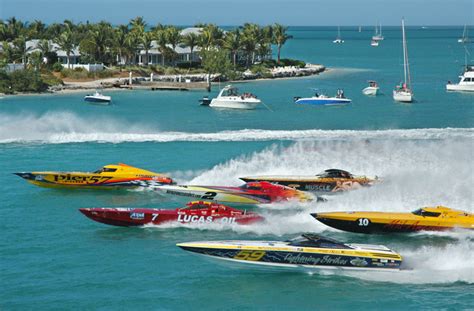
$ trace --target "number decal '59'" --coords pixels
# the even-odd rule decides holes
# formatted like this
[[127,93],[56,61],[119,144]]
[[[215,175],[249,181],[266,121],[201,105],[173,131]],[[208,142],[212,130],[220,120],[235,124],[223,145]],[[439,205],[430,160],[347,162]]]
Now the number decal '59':
[[243,250],[239,252],[233,257],[235,259],[253,261],[258,261],[265,255],[265,251],[260,251],[256,250],[256,251],[247,250]]

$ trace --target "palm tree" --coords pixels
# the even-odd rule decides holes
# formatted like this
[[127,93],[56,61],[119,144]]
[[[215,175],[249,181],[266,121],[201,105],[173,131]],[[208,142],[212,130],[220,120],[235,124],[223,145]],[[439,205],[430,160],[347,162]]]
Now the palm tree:
[[255,61],[255,53],[258,45],[261,41],[262,35],[259,25],[246,23],[243,29],[243,37],[242,44],[243,50],[247,52],[247,57],[246,66],[249,67],[250,62],[252,65]]
[[128,28],[126,25],[120,25],[119,27],[114,29],[114,33],[112,45],[114,51],[118,57],[118,61],[120,69],[121,71],[122,62],[126,53],[127,46],[127,42]]
[[155,39],[156,40],[159,47],[159,50],[161,54],[162,58],[162,66],[166,65],[165,64],[165,54],[167,54],[169,48],[167,47],[168,41],[168,37],[166,29],[162,29],[160,30],[159,30],[154,33]]
[[151,32],[143,32],[140,38],[141,47],[145,50],[145,60],[144,64],[145,66],[148,65],[148,61],[149,51],[152,47],[153,36]]
[[26,39],[24,36],[20,36],[14,40],[13,41],[15,60],[21,60],[22,64],[26,65],[25,66],[26,68],[27,58],[29,53],[32,49],[32,46],[28,47],[26,45]]
[[47,63],[50,63],[52,53],[53,54],[55,54],[53,50],[53,46],[50,42],[50,41],[46,39],[43,39],[38,42],[37,47],[42,57],[42,58],[46,58]]
[[16,39],[17,38],[24,32],[25,24],[14,17],[13,17],[9,19],[8,18],[6,27],[7,33],[7,39],[12,40]]
[[139,49],[140,44],[137,36],[134,32],[130,32],[126,34],[124,44],[124,53],[126,56],[126,64],[131,63],[135,64],[136,54]]
[[184,36],[183,35],[182,41],[183,45],[189,47],[190,49],[190,54],[189,63],[191,66],[192,60],[193,52],[198,43],[198,39],[199,39],[198,35],[195,33],[191,32]]
[[59,37],[56,38],[54,42],[59,46],[59,48],[65,52],[67,57],[67,67],[70,68],[70,56],[73,52],[76,46],[74,35],[71,31],[67,30],[67,31],[62,32]]
[[[172,26],[171,26],[166,29],[167,40],[168,42],[172,47],[173,54],[175,53],[176,48],[181,41],[182,39],[182,37],[179,30],[176,27]],[[175,61],[173,61],[173,65],[175,65]]]
[[292,36],[287,34],[286,32],[288,28],[279,24],[275,24],[273,27],[273,43],[277,45],[278,50],[277,59],[278,63],[280,63],[280,54],[282,46],[286,43],[287,40],[293,38]]
[[132,31],[144,31],[147,24],[142,17],[139,16],[131,20],[130,23]]
[[35,38],[39,39],[44,38],[44,33],[46,29],[46,25],[42,22],[39,20],[34,20],[29,26],[29,35],[31,38]]
[[223,47],[228,50],[229,50],[232,56],[234,69],[235,71],[237,60],[237,54],[239,50],[241,47],[241,34],[239,30],[240,29],[234,29],[236,30],[227,33],[224,39],[223,43]]
[[207,50],[221,46],[222,42],[223,32],[216,25],[212,24],[207,24],[203,29],[200,36],[199,42],[199,46],[203,49]]

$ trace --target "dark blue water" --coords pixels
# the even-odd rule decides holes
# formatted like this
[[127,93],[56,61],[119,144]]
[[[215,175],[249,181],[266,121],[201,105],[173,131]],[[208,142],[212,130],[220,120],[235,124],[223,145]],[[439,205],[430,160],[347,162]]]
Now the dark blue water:
[[[463,28],[408,28],[408,45],[416,102],[410,105],[394,103],[390,92],[402,77],[401,41],[399,28],[384,28],[385,39],[378,48],[370,47],[371,28],[359,33],[355,29],[341,28],[344,45],[333,44],[336,28],[304,28],[291,29],[293,37],[282,50],[283,56],[326,65],[331,71],[314,77],[240,83],[239,88],[257,94],[271,110],[262,107],[254,111],[215,110],[198,106],[197,101],[205,92],[170,92],[122,91],[110,92],[114,102],[110,107],[90,106],[81,101],[83,94],[7,97],[0,99],[0,167],[2,234],[0,241],[0,307],[7,310],[16,309],[284,309],[470,309],[474,300],[474,235],[465,233],[443,233],[385,236],[364,236],[336,231],[314,221],[308,214],[315,211],[356,210],[409,211],[423,206],[442,205],[473,212],[473,162],[474,94],[444,92],[446,80],[456,80],[464,60],[464,48],[456,42]],[[382,175],[385,182],[379,186],[335,197],[324,205],[294,204],[252,207],[268,218],[265,223],[246,227],[162,228],[116,228],[94,223],[78,212],[78,208],[108,206],[173,208],[185,204],[185,200],[163,196],[149,191],[76,191],[44,189],[30,185],[11,173],[19,171],[44,170],[95,170],[103,164],[122,162],[159,172],[167,172],[183,183],[226,185],[239,185],[238,177],[253,174],[313,174],[330,167],[344,168],[357,174]],[[317,232],[348,242],[384,244],[401,253],[412,271],[403,273],[319,273],[263,271],[219,264],[183,252],[174,245],[182,241],[232,239],[285,239],[306,231]],[[311,95],[314,87],[331,94],[341,87],[354,103],[345,107],[296,106],[292,101],[293,96]],[[360,92],[371,78],[379,81],[384,94],[375,98],[367,98]]]

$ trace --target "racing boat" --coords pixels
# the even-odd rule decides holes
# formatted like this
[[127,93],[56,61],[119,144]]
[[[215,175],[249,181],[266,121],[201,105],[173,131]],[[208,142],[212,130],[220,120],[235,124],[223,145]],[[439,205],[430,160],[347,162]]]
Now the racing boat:
[[154,225],[171,224],[175,223],[182,224],[205,224],[214,223],[231,225],[232,224],[249,224],[263,220],[264,218],[253,212],[249,212],[240,210],[223,205],[211,202],[197,201],[186,203],[186,207],[174,209],[157,209],[135,208],[81,208],[79,211],[89,218],[98,222],[110,225],[131,227],[132,226],[142,226],[148,224]]
[[331,227],[346,231],[360,233],[381,233],[404,232],[412,232],[424,230],[429,231],[435,231],[452,230],[457,228],[464,229],[474,229],[474,215],[460,210],[456,210],[441,206],[435,207],[426,207],[416,210],[411,213],[366,212],[341,212],[319,213],[310,214],[317,220]]
[[238,187],[203,186],[189,185],[158,185],[153,188],[168,194],[198,199],[224,202],[228,202],[246,204],[262,204],[269,203],[292,200],[306,201],[310,201],[312,197],[301,191],[281,185],[277,185],[267,182],[251,182]]
[[294,97],[294,102],[297,104],[323,105],[343,105],[351,103],[351,99],[346,98],[342,89],[338,89],[335,97],[329,97],[323,94],[320,94],[316,92],[314,96],[310,97],[303,98],[298,96]]
[[397,253],[382,245],[348,244],[313,234],[304,234],[300,237],[286,241],[209,241],[182,243],[176,245],[184,250],[219,259],[242,263],[279,267],[311,269],[339,269],[362,270],[399,270],[403,258]]
[[264,181],[287,186],[300,190],[322,193],[332,193],[356,189],[366,186],[371,186],[378,180],[377,176],[373,177],[361,176],[355,176],[346,171],[338,169],[328,169],[314,176],[280,176],[276,175],[245,177],[241,177],[240,179],[246,182],[259,181]]
[[88,188],[99,189],[122,188],[131,187],[136,187],[140,186],[139,182],[144,181],[152,181],[159,184],[172,184],[173,180],[168,176],[138,168],[121,163],[105,166],[94,172],[58,172],[52,171],[26,172],[14,173],[26,180],[30,183],[39,186],[48,187]]

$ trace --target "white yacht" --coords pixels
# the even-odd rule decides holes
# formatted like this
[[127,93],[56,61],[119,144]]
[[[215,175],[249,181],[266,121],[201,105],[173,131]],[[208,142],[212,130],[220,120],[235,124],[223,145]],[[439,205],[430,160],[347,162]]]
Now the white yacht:
[[226,85],[220,92],[217,97],[212,99],[209,105],[210,107],[219,108],[245,109],[255,109],[262,102],[256,96],[250,93],[245,93],[239,94],[238,89],[230,85]]
[[463,75],[459,76],[460,80],[457,84],[454,84],[449,81],[446,85],[446,90],[449,91],[473,91],[474,93],[474,65],[466,65],[465,68]]
[[106,105],[110,104],[111,98],[111,96],[108,96],[104,95],[97,90],[96,90],[94,94],[89,94],[84,97],[84,100],[88,102],[99,104]]
[[408,53],[406,39],[405,28],[404,23],[404,19],[402,19],[402,28],[403,48],[404,70],[404,81],[395,87],[397,88],[393,92],[393,97],[394,101],[411,103],[413,100],[413,93],[411,87],[410,68],[409,70]]
[[332,42],[338,44],[344,43],[344,39],[343,41],[341,37],[340,27],[338,25],[338,33],[336,39]]
[[379,87],[377,82],[372,80],[370,81],[368,81],[369,85],[369,86],[363,89],[362,92],[365,95],[372,96],[376,96],[379,92]]

